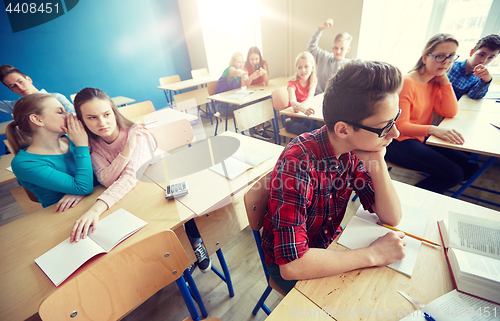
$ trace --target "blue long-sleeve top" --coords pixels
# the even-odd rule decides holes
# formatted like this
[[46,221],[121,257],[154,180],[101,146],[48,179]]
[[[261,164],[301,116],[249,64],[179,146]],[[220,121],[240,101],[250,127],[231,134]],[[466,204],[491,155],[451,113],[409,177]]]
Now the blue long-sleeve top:
[[89,150],[88,146],[75,146],[73,142],[69,141],[69,150],[67,153],[58,155],[43,155],[30,153],[23,149],[12,159],[11,166],[13,171],[21,185],[32,192],[36,196],[44,208],[58,202],[65,194],[84,195],[92,193],[93,189],[93,173]]

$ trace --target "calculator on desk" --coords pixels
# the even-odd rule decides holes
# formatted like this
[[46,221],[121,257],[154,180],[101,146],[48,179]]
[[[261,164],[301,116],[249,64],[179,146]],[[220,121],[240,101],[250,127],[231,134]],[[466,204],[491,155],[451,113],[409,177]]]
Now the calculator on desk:
[[181,183],[173,184],[172,185],[168,185],[166,189],[166,194],[165,198],[167,199],[171,199],[180,197],[185,195],[188,194],[188,189],[186,181]]

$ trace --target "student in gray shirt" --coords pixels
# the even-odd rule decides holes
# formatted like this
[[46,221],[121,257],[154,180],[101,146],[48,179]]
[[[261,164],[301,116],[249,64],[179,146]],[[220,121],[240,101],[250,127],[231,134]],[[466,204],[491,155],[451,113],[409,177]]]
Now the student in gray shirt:
[[[43,89],[39,90],[34,86],[31,78],[20,71],[16,68],[10,65],[4,65],[0,67],[0,80],[7,88],[23,97],[35,93],[48,93]],[[52,95],[63,105],[67,113],[74,113],[75,112],[73,104],[64,96],[58,93],[49,93]],[[0,100],[0,112],[12,114],[15,105],[17,101]]]
[[308,50],[316,59],[318,83],[315,94],[323,93],[328,80],[335,75],[342,65],[351,60],[344,57],[349,52],[352,39],[352,37],[349,33],[345,32],[340,33],[335,37],[334,44],[332,48],[333,53],[331,53],[318,47],[318,43],[323,31],[333,25],[333,19],[329,19],[320,24],[317,30],[312,35],[308,45]]

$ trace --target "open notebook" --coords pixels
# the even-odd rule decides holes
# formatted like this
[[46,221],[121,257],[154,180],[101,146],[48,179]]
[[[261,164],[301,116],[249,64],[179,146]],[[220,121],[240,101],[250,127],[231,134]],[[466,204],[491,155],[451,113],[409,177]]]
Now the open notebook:
[[220,163],[217,164],[210,167],[211,170],[231,180],[236,178],[247,170],[260,164],[272,157],[273,155],[269,153],[249,147],[244,149],[240,149],[230,157]]
[[148,224],[144,221],[123,209],[119,209],[98,222],[96,233],[90,233],[89,236],[76,243],[70,243],[70,239],[68,238],[35,260],[35,262],[57,287],[82,265],[91,258],[102,253],[108,253],[118,244]]
[[227,98],[234,99],[241,99],[245,97],[254,92],[254,91],[243,89],[241,90],[239,90],[232,94],[227,97]]
[[[338,243],[350,249],[357,249],[367,247],[375,240],[391,231],[391,230],[377,224],[379,220],[377,214],[372,214],[360,207],[356,213],[349,222],[339,238]],[[428,217],[428,213],[420,209],[404,204],[402,205],[403,217],[400,223],[397,227],[398,229],[417,236],[423,236],[427,222]],[[387,266],[389,267],[410,277],[411,277],[414,269],[421,244],[419,240],[406,236],[407,243],[405,250],[406,255],[404,259],[393,263]]]

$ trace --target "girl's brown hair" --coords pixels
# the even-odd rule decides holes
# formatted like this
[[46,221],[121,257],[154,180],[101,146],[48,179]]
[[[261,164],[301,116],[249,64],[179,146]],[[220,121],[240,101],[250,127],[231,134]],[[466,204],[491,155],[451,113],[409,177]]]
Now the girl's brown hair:
[[262,68],[264,64],[264,59],[263,61],[262,56],[260,50],[255,46],[253,47],[251,47],[248,52],[246,61],[245,62],[245,66],[248,71],[252,71],[253,69],[253,68],[250,63],[250,55],[255,53],[256,54],[259,56],[259,63]]
[[15,155],[20,151],[18,150],[28,147],[31,143],[31,137],[33,133],[32,123],[29,116],[33,114],[37,115],[41,115],[44,108],[43,102],[47,99],[51,98],[56,99],[55,97],[49,94],[41,93],[34,93],[20,98],[16,103],[13,110],[13,115],[14,121],[9,124],[6,129],[6,133],[7,139],[13,150],[12,151]]
[[409,72],[416,71],[420,74],[423,74],[425,71],[425,66],[423,63],[422,57],[427,55],[431,53],[435,50],[436,46],[442,43],[449,42],[454,42],[457,46],[459,45],[458,41],[453,35],[444,33],[439,33],[430,38],[425,47],[423,51],[421,56],[415,65]]
[[77,117],[82,123],[89,137],[94,140],[98,138],[98,136],[91,132],[85,124],[82,114],[81,110],[81,106],[88,101],[95,99],[100,99],[108,102],[110,105],[115,116],[117,124],[120,129],[129,129],[134,123],[121,114],[109,96],[103,91],[99,89],[95,88],[91,88],[87,87],[78,92],[74,100],[74,105]]

